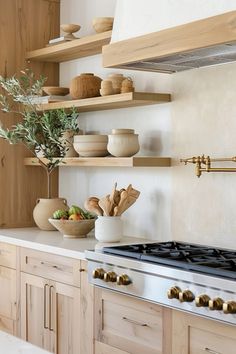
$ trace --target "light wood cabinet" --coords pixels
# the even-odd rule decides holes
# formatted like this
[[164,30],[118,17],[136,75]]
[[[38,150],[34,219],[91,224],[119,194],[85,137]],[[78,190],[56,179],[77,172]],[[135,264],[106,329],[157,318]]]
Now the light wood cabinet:
[[11,334],[18,335],[19,333],[18,327],[19,313],[19,296],[17,274],[17,250],[15,246],[7,244],[0,242],[0,287],[1,291],[0,304],[0,330],[7,332]]
[[21,248],[21,335],[23,339],[54,353],[59,354],[93,354],[93,288],[88,284],[87,275],[87,262],[24,248]]
[[78,349],[80,344],[79,340],[80,336],[79,332],[80,324],[80,289],[64,284],[30,274],[22,273],[21,276],[21,329],[22,338],[27,341],[40,347],[57,354],[73,354],[78,353]]
[[173,339],[172,354],[235,354],[236,342],[236,335],[235,326],[226,325],[226,324],[187,314],[177,311],[173,311]]
[[171,310],[165,309],[161,306],[109,291],[101,289],[95,289],[95,354],[105,354],[112,352],[119,354],[170,354],[171,346]]

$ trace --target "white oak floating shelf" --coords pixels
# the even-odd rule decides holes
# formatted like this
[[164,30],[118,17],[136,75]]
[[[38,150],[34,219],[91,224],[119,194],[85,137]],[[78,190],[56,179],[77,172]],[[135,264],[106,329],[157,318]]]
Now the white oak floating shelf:
[[103,46],[110,43],[112,30],[105,32],[88,36],[78,39],[57,44],[53,45],[43,48],[31,51],[26,53],[26,59],[31,61],[54,62],[58,63],[80,58],[90,56],[101,53]]
[[[65,167],[171,167],[171,157],[160,157],[152,156],[144,157],[140,156],[128,157],[114,157],[108,156],[110,157],[80,157],[64,158],[62,163],[60,163],[60,166]],[[29,157],[24,159],[24,164],[27,166],[40,166],[38,158]],[[41,159],[46,163],[48,161],[45,159]]]
[[48,110],[62,108],[67,109],[73,107],[77,107],[79,112],[86,112],[103,110],[124,108],[140,106],[157,104],[171,102],[171,94],[161,93],[135,92],[128,92],[130,93],[119,94],[90,98],[75,100],[54,102],[46,104],[42,104],[40,107],[41,110]]

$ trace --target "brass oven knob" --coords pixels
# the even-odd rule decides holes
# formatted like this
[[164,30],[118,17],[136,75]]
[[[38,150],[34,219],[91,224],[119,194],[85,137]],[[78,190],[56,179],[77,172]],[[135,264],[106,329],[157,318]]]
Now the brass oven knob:
[[111,271],[104,274],[104,281],[109,282],[116,282],[117,278],[117,274],[115,272]]
[[118,275],[116,280],[118,285],[129,285],[131,282],[131,280],[127,274],[123,274],[119,276]]
[[234,301],[227,301],[229,302],[225,302],[223,305],[223,312],[226,314],[232,314],[236,313],[236,302]]
[[173,286],[175,287],[172,287],[168,290],[167,295],[169,299],[174,299],[174,298],[178,299],[179,298],[179,294],[181,291],[181,289],[177,286]]
[[179,300],[182,302],[191,302],[193,301],[195,297],[193,293],[189,290],[185,290],[179,293]]
[[211,300],[209,300],[209,309],[212,310],[222,310],[224,301],[220,298],[219,297]]
[[197,307],[207,307],[209,304],[210,297],[208,295],[204,294],[201,294],[203,295],[198,295],[200,296],[196,297],[195,302]]
[[96,278],[99,279],[104,279],[104,276],[105,272],[102,268],[98,268],[94,270],[92,275],[94,279],[95,278],[96,280]]

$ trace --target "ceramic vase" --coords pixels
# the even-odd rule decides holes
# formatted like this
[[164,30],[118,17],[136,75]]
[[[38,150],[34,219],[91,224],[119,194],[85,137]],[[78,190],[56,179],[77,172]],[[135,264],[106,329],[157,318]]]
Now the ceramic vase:
[[55,198],[47,199],[41,198],[37,200],[36,205],[33,211],[33,217],[36,224],[41,230],[49,231],[56,230],[56,228],[52,225],[50,223],[47,219],[52,218],[53,213],[57,210],[69,210],[66,199],[62,198]]
[[72,98],[75,99],[81,99],[95,97],[100,96],[100,91],[101,83],[102,79],[96,76],[92,73],[82,73],[82,74],[72,79],[70,87],[70,93]]

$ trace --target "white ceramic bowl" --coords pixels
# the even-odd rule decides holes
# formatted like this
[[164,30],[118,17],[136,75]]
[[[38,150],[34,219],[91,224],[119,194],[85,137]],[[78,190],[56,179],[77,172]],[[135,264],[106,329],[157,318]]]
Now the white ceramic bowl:
[[140,148],[138,138],[138,134],[130,134],[126,133],[128,134],[113,134],[108,136],[108,143],[107,148],[109,153],[114,156],[117,157],[130,157],[134,155],[138,152]]
[[56,228],[56,229],[62,233],[64,237],[69,238],[83,238],[94,228],[95,224],[95,219],[74,220],[65,220],[51,219],[51,218],[47,220]]
[[107,146],[108,140],[108,136],[106,135],[75,135],[74,137],[74,141],[73,145],[75,150],[80,156],[85,157],[103,157],[108,155]]

